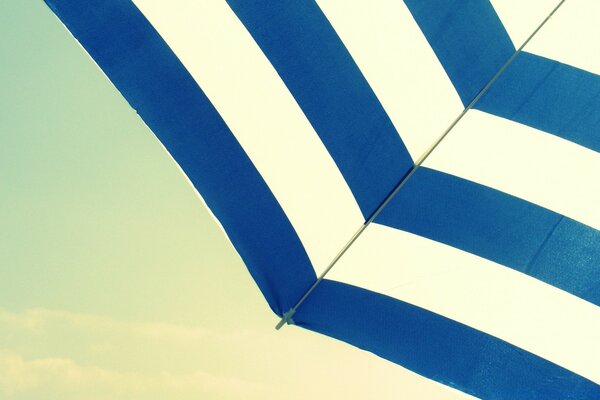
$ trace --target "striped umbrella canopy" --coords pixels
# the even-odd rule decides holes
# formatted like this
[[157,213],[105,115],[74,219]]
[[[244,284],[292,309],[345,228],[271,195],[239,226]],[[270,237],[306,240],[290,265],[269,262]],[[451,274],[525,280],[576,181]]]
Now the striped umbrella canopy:
[[504,0],[133,0],[45,0],[153,132],[189,180],[237,250],[274,313],[281,317],[277,327],[292,324],[345,341],[425,376],[481,399],[599,399],[600,393],[600,97],[599,2],[595,0],[539,0],[523,2]]

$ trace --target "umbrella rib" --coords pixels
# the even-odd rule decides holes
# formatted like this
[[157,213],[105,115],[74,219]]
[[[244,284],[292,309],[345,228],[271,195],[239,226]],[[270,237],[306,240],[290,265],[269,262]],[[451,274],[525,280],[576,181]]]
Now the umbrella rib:
[[474,106],[488,90],[492,85],[512,63],[525,47],[548,21],[567,0],[561,0],[521,45],[485,85],[473,99],[434,142],[416,161],[372,214],[357,230],[335,256],[326,268],[312,285],[288,312],[285,312],[276,326],[277,331],[286,324],[293,323],[293,316],[299,307],[310,295],[336,264],[339,260],[354,243],[371,223],[376,218],[427,159],[431,154],[459,122]]

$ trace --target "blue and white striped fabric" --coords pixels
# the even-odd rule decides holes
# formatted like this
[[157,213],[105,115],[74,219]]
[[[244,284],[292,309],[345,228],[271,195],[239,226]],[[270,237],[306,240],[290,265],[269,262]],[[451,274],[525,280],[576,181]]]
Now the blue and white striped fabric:
[[[45,0],[164,145],[221,224],[275,313],[281,316],[296,304],[345,244],[411,170],[418,159],[483,88],[556,5],[557,0],[517,2],[506,0],[201,0]],[[600,3],[596,0],[577,0],[564,5],[407,181],[293,315],[294,324],[343,340],[463,392],[485,399],[600,399],[600,54],[598,50]]]

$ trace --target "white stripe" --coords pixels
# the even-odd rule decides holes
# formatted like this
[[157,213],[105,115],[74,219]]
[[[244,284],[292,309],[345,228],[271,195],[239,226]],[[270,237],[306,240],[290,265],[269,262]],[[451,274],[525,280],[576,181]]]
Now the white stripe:
[[471,110],[432,154],[425,165],[499,190],[521,198],[564,215],[600,230],[600,180],[598,176],[600,169],[600,154],[584,147],[550,134],[508,120],[475,110]]
[[244,27],[223,0],[176,0],[168,3],[158,0],[135,0],[136,4],[173,50],[213,103],[269,186],[299,235],[317,272],[323,269],[364,220],[350,191],[337,167],[299,107],[267,59]]
[[[564,63],[595,73],[600,75],[600,52],[598,46],[598,40],[600,36],[600,2],[596,0],[578,0],[574,1],[567,1],[533,40],[528,44],[525,50]],[[519,46],[536,25],[558,4],[559,0],[533,0],[518,2],[511,0],[492,0],[493,5],[515,44]]]
[[523,274],[463,251],[411,234],[377,224],[371,224],[357,242],[340,261],[329,278],[375,291],[419,306],[488,333],[558,364],[596,382],[600,382],[600,347],[597,342],[600,337],[600,308],[554,287]]
[[418,158],[445,129],[450,122],[462,111],[463,107],[459,97],[433,51],[404,3],[398,0],[374,0],[370,1],[356,0],[347,1],[331,0],[317,0],[319,5],[351,54],[380,101],[406,145],[413,159]]

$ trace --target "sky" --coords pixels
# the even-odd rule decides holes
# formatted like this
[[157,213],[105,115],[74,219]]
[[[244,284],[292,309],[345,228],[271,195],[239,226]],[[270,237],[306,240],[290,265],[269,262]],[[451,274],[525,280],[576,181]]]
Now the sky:
[[134,399],[303,399],[307,398],[360,399],[375,396],[379,399],[455,399],[468,397],[372,355],[338,341],[291,326],[275,332],[277,317],[273,315],[235,250],[156,138],[41,0],[3,0],[0,4],[0,240],[0,398],[9,400]]

